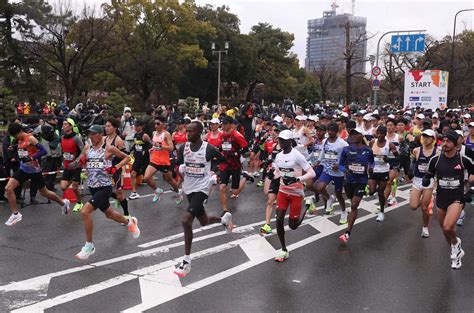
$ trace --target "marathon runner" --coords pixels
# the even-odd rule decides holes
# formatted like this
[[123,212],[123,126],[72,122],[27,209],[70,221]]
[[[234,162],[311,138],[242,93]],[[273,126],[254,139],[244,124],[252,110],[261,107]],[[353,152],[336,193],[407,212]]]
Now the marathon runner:
[[22,215],[18,210],[16,200],[15,189],[26,181],[30,181],[30,185],[38,190],[41,195],[61,205],[62,214],[67,214],[70,209],[70,204],[69,200],[59,198],[54,192],[50,191],[46,188],[44,179],[39,161],[47,153],[45,149],[32,134],[25,133],[19,123],[10,123],[8,127],[8,134],[16,139],[18,143],[18,154],[20,162],[20,167],[9,180],[5,188],[5,195],[7,199],[12,213],[5,225],[10,226],[14,225],[22,220]]
[[184,214],[182,219],[182,223],[184,231],[185,249],[185,254],[183,259],[173,272],[180,277],[184,277],[191,272],[191,248],[193,236],[192,226],[194,218],[197,218],[202,226],[215,223],[221,223],[229,234],[232,232],[232,217],[231,213],[227,212],[221,217],[207,215],[204,206],[204,201],[208,196],[211,184],[211,177],[210,173],[211,165],[211,160],[218,162],[224,161],[224,157],[214,146],[202,141],[201,137],[203,130],[203,125],[199,122],[195,121],[187,125],[187,131],[188,141],[179,148],[177,162],[179,165],[179,171],[183,176],[183,191],[186,195],[189,203],[187,210]]
[[463,265],[461,260],[465,253],[461,246],[461,239],[456,235],[455,224],[459,218],[464,207],[466,200],[464,193],[464,174],[466,170],[469,175],[474,174],[474,166],[469,158],[461,156],[456,148],[459,140],[459,136],[454,130],[449,130],[446,134],[443,139],[442,153],[438,156],[433,157],[428,164],[428,169],[422,180],[423,187],[428,187],[431,183],[433,177],[436,177],[437,183],[437,194],[436,203],[438,220],[447,241],[451,248],[450,258],[451,260],[451,268],[458,269]]
[[[288,224],[290,228],[294,230],[300,225],[304,218],[306,211],[302,214],[301,212],[304,193],[304,187],[302,182],[313,178],[315,174],[313,169],[306,160],[304,156],[291,146],[294,143],[292,130],[282,130],[278,136],[280,145],[283,151],[278,153],[273,163],[275,170],[274,175],[269,176],[270,179],[280,178],[280,185],[277,197],[277,212],[276,225],[278,237],[282,248],[276,254],[275,261],[280,262],[284,262],[289,256],[285,241],[284,218],[289,207],[290,209],[289,220]],[[305,173],[303,176],[303,170]]]
[[149,150],[152,146],[152,142],[150,138],[146,132],[145,134],[144,128],[145,124],[143,120],[136,120],[135,125],[134,144],[132,147],[131,151],[133,154],[134,161],[132,167],[131,175],[132,185],[132,191],[128,199],[132,200],[140,198],[140,195],[136,192],[137,184],[137,177],[143,176],[146,168],[149,162],[150,155],[149,154]]
[[[92,125],[88,130],[88,136],[92,145],[86,145],[82,153],[80,158],[72,162],[72,166],[77,167],[85,166],[88,177],[87,184],[91,193],[92,197],[83,207],[81,213],[86,235],[86,242],[80,252],[76,254],[76,258],[82,260],[86,260],[95,253],[95,247],[93,241],[93,220],[92,216],[95,210],[99,209],[104,213],[106,217],[117,222],[128,226],[128,231],[132,233],[134,238],[138,238],[140,234],[136,217],[131,217],[127,219],[124,215],[118,213],[110,207],[109,198],[112,197],[113,189],[113,183],[111,177],[131,160],[129,157],[115,146],[106,143],[106,137],[102,136],[104,130],[100,125]],[[120,162],[113,164],[113,157],[120,159]]]

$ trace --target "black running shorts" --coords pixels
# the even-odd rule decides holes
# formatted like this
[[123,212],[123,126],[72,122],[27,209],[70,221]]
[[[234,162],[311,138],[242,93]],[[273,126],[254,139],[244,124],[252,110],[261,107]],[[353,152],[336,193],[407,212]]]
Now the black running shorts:
[[99,209],[103,212],[105,212],[110,206],[109,198],[110,199],[112,195],[112,186],[105,186],[103,187],[93,188],[89,188],[91,193],[92,197],[88,202],[92,204],[94,208],[95,209]]
[[202,216],[205,212],[203,203],[208,197],[205,193],[201,192],[195,192],[188,195],[187,196],[189,205],[188,206],[187,211],[194,217],[198,217]]

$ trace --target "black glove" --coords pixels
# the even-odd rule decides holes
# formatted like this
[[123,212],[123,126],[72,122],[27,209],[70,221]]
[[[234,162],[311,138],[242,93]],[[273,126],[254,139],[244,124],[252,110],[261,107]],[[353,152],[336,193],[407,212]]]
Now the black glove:
[[299,182],[299,179],[294,177],[283,177],[283,182],[286,186]]
[[267,174],[267,177],[272,180],[276,177],[275,176],[274,169],[270,169]]
[[384,156],[383,159],[384,162],[387,163],[389,162],[389,157],[388,156]]
[[428,187],[430,185],[431,181],[430,177],[424,176],[422,180],[422,186],[424,187]]

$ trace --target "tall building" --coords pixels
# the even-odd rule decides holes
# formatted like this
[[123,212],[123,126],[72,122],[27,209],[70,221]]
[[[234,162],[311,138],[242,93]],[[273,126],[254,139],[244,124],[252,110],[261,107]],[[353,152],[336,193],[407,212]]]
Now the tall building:
[[352,72],[365,72],[365,63],[367,51],[367,40],[359,40],[366,37],[366,23],[367,21],[365,17],[358,17],[351,14],[341,14],[337,15],[335,10],[337,6],[333,3],[331,11],[323,11],[323,18],[308,20],[308,32],[306,52],[305,67],[307,72],[317,71],[324,69],[331,69],[342,74],[345,72],[345,65],[344,52],[346,48],[346,40],[347,32],[349,32],[350,43],[360,42],[355,47],[354,57],[352,63]]

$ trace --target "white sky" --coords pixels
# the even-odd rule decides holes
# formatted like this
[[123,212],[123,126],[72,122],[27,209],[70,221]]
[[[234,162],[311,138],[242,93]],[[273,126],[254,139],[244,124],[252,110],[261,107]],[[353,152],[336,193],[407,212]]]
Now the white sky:
[[[367,54],[375,54],[377,42],[380,36],[385,32],[393,30],[426,29],[428,34],[440,39],[447,35],[452,35],[454,16],[456,12],[462,9],[474,8],[474,0],[391,0],[356,0],[355,7],[355,15],[367,17],[367,30],[370,36],[376,34],[368,43]],[[322,17],[323,11],[329,10],[332,0],[195,0],[198,5],[210,4],[216,6],[226,5],[230,7],[230,11],[238,16],[241,22],[241,33],[248,33],[252,26],[260,22],[267,22],[274,26],[294,34],[295,38],[293,50],[298,56],[301,66],[304,66],[304,62],[306,50],[307,20]],[[474,20],[474,11],[460,13],[458,16],[456,34],[465,29],[473,30]],[[351,0],[338,0],[338,13],[351,13]],[[83,0],[88,4],[101,4],[104,0]],[[385,39],[390,40],[390,36],[386,35]]]

